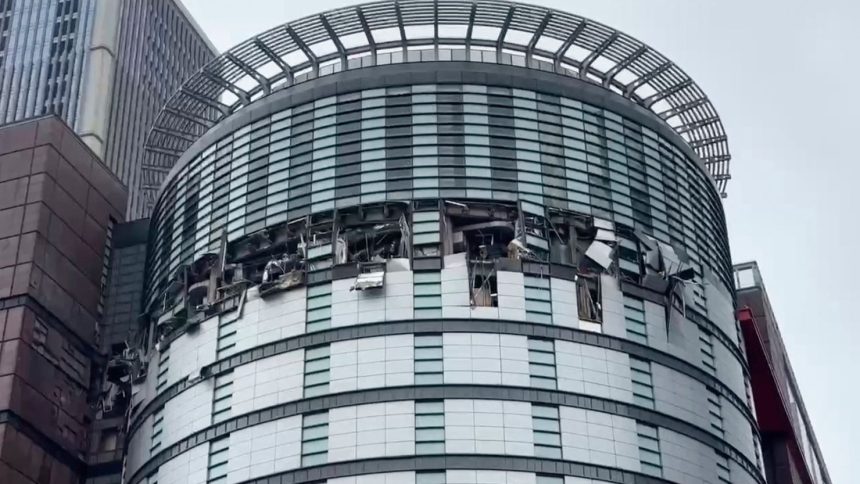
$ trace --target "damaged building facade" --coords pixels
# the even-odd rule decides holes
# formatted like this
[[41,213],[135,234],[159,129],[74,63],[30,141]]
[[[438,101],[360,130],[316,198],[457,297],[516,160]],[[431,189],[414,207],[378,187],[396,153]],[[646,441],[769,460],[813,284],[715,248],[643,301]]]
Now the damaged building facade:
[[729,152],[720,120],[704,93],[680,68],[641,42],[602,24],[563,12],[503,1],[378,2],[331,11],[277,27],[229,50],[184,84],[158,117],[147,148],[177,159],[158,196],[150,225],[141,321],[122,375],[128,394],[124,481],[131,484],[282,482],[494,483],[765,483],[743,340],[734,312],[732,272],[721,198],[728,176]]

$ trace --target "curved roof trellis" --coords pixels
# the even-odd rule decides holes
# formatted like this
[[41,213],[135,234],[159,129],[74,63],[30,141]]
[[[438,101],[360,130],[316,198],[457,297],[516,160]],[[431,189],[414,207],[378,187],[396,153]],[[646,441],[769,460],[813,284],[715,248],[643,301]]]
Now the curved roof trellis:
[[183,84],[158,115],[145,143],[148,149],[176,159],[200,136],[225,117],[276,90],[325,75],[351,69],[391,63],[445,60],[464,60],[501,63],[551,71],[599,84],[649,109],[675,129],[700,156],[723,196],[728,179],[730,157],[726,134],[716,110],[700,87],[681,69],[658,52],[626,34],[589,19],[549,8],[494,0],[402,0],[370,3],[333,10],[275,27],[240,44],[210,62]]

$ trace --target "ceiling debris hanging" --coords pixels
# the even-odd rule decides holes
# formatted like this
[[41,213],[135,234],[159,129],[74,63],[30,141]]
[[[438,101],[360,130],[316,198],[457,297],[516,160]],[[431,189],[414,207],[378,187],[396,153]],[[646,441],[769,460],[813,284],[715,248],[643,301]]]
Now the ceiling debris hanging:
[[384,286],[385,273],[390,262],[397,261],[405,262],[407,268],[411,257],[411,232],[408,220],[410,204],[394,202],[359,206],[349,209],[338,211],[335,229],[336,234],[334,251],[335,265],[355,265],[357,269],[357,276],[350,290],[360,291],[380,288]]
[[518,261],[535,256],[522,240],[522,230],[519,223],[520,217],[518,207],[514,204],[475,202],[464,202],[445,200],[442,207],[444,232],[442,236],[443,253],[447,255],[463,253],[466,259],[470,284],[470,302],[472,306],[498,307],[497,272],[500,262],[506,260]]

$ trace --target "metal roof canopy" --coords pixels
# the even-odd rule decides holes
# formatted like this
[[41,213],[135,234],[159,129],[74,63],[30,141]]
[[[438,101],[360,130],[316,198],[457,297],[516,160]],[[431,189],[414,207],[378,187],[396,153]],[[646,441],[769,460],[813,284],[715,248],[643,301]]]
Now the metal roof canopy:
[[556,10],[530,5],[494,0],[403,0],[369,3],[325,12],[272,28],[240,44],[208,63],[184,83],[160,111],[146,141],[146,149],[173,157],[173,163],[200,136],[224,118],[274,91],[328,74],[374,65],[386,53],[385,63],[443,60],[439,52],[454,49],[467,51],[464,60],[516,65],[559,73],[603,86],[646,108],[669,124],[698,153],[723,196],[729,176],[730,153],[723,125],[716,110],[700,87],[679,67],[654,50],[634,38],[592,20]]

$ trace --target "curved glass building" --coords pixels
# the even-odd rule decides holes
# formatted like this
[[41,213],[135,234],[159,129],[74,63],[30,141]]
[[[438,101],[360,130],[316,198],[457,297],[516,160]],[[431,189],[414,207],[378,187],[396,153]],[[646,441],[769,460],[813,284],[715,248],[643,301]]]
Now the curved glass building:
[[231,49],[190,79],[160,113],[147,147],[176,160],[154,207],[147,273],[148,363],[133,389],[125,479],[129,484],[208,483],[532,483],[764,483],[743,345],[734,312],[732,273],[721,197],[728,177],[729,152],[720,120],[705,94],[681,69],[642,42],[594,21],[542,7],[494,1],[419,0],[365,4],[325,13],[280,26]]

